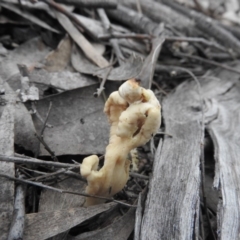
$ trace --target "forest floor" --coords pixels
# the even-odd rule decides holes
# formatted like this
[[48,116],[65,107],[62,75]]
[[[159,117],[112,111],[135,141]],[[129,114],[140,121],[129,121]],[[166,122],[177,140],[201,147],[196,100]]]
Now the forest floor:
[[[122,240],[133,239],[204,239],[239,239],[240,225],[240,161],[240,12],[240,2],[236,0],[203,0],[155,0],[1,0],[0,5],[0,190],[0,239],[22,239],[26,240],[61,239],[75,240],[82,239]],[[86,181],[80,174],[81,163],[85,157],[95,154],[100,158],[99,168],[104,164],[105,149],[109,141],[109,123],[103,111],[108,96],[126,80],[136,78],[142,87],[152,90],[162,106],[162,124],[156,135],[145,145],[137,148],[137,155],[130,154],[129,159],[138,164],[131,167],[129,180],[123,190],[102,204],[84,208]]]

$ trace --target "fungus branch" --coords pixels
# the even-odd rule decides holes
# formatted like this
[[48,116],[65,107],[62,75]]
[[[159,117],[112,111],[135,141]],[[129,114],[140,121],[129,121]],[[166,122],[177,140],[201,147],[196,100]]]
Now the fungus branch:
[[[86,194],[108,197],[112,196],[123,189],[129,177],[129,170],[130,162],[128,159],[128,155],[131,150],[148,142],[153,135],[156,134],[161,122],[161,108],[159,102],[151,90],[147,90],[139,86],[139,82],[134,79],[130,79],[120,86],[119,90],[111,94],[105,105],[104,111],[108,117],[111,126],[110,131],[110,137],[109,144],[106,148],[105,161],[103,166],[99,171],[98,168],[99,159],[95,154],[84,159],[81,168],[81,175],[87,179],[88,185],[86,189]],[[106,200],[87,197],[86,199],[85,206],[88,206],[102,203]]]

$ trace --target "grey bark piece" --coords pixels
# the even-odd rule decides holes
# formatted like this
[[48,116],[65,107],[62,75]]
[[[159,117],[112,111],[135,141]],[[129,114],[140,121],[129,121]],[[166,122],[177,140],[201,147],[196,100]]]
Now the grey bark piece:
[[163,144],[162,151],[158,150],[156,154],[153,172],[153,177],[150,182],[150,187],[144,213],[140,239],[192,239],[195,224],[198,224],[198,219],[195,219],[196,209],[199,202],[199,195],[200,173],[199,167],[200,149],[200,143],[203,135],[200,123],[197,121],[191,121],[180,122],[176,115],[174,120],[167,117],[169,111],[175,111],[182,115],[180,108],[179,110],[169,108],[167,100],[163,106],[165,110],[166,131],[173,135],[173,138],[166,138]]
[[[6,93],[6,97],[5,101],[7,101],[5,106],[1,108],[4,108],[0,118],[0,154],[8,156],[12,156],[14,153],[14,108],[13,104],[15,98],[8,93]],[[8,232],[12,215],[14,200],[14,182],[5,178],[0,178],[0,223],[1,221],[0,227],[1,239],[7,239]],[[4,162],[0,162],[0,173],[8,174],[10,176],[15,176],[14,163]]]
[[200,145],[203,139],[203,129],[200,123],[201,115],[201,110],[196,111],[196,105],[198,108],[201,104],[196,84],[195,82],[185,82],[178,87],[176,91],[169,95],[163,103],[163,116],[165,120],[166,132],[172,135],[172,138],[166,136],[161,149],[160,144],[155,157],[153,171],[153,176],[151,180],[143,218],[140,239],[192,239],[194,231],[194,227],[198,222],[197,214],[199,201],[200,171],[199,167],[200,161]]
[[222,196],[222,204],[220,204],[218,208],[219,231],[219,239],[239,239],[240,225],[240,201],[239,203],[240,195],[239,191],[240,179],[239,173],[240,171],[240,166],[239,162],[240,156],[240,147],[239,143],[240,137],[240,111],[239,113],[240,105],[240,85],[238,81],[235,85],[226,92],[217,97],[218,103],[218,118],[211,122],[208,128],[210,134],[213,140],[215,151],[215,159],[217,167],[215,171],[214,187],[221,188]]
[[[158,149],[155,159],[153,177],[150,182],[150,188],[143,219],[140,239],[192,239],[194,229],[197,231],[199,204],[199,168],[200,146],[203,134],[198,119],[201,119],[201,114],[202,110],[196,84],[193,80],[190,82],[186,81],[177,88],[163,103],[163,116],[165,120],[166,132],[174,136],[172,138],[166,137],[163,143],[162,150]],[[215,161],[216,159],[215,171],[214,188],[221,188],[222,198],[222,202],[219,198],[218,211],[218,229],[219,239],[239,239],[240,225],[240,207],[239,201],[240,195],[238,190],[240,183],[240,179],[239,175],[240,169],[239,161],[240,157],[240,150],[239,143],[240,129],[239,125],[240,119],[240,115],[239,111],[240,107],[240,84],[237,75],[233,74],[229,75],[223,70],[218,69],[209,76],[199,79],[201,85],[204,101],[205,124],[208,124],[208,129],[213,140],[215,151]],[[211,76],[217,76],[223,79],[221,79]]]

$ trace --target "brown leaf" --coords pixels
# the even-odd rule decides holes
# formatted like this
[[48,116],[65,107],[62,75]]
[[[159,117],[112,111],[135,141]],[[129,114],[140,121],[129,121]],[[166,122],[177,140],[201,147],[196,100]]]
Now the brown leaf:
[[71,52],[72,46],[71,40],[67,34],[66,37],[62,39],[57,48],[48,54],[45,59],[45,66],[44,68],[49,72],[55,72],[64,70],[70,61]]

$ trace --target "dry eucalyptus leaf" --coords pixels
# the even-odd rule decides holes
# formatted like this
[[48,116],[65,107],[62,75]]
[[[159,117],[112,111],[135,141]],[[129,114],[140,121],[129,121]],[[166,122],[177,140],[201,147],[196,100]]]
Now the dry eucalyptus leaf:
[[[41,193],[39,205],[39,212],[45,212],[57,210],[61,210],[65,209],[66,210],[72,208],[81,208],[85,200],[85,197],[79,195],[63,194],[45,189],[41,192]],[[51,185],[54,187],[66,190],[75,192],[82,193],[84,192],[86,187],[86,183],[77,179],[73,178],[68,178]],[[65,233],[58,234],[60,235],[55,236],[54,240],[60,239],[61,240],[64,238]],[[66,176],[62,177],[63,178]]]
[[[41,193],[39,205],[39,212],[43,212],[73,208],[78,208],[82,207],[83,202],[84,204],[85,197],[77,195],[65,194],[61,194],[61,193],[44,189]],[[61,181],[52,185],[51,186],[65,190],[70,191],[79,192],[77,193],[82,193],[85,191],[86,183],[78,179],[72,178],[68,178]]]
[[[140,57],[134,56],[132,55],[129,59],[124,62],[119,67],[113,68],[107,78],[109,80],[117,81],[118,80],[126,80],[135,77],[139,74],[141,70],[143,65],[143,61]],[[104,78],[109,70],[108,68],[104,68],[102,69],[98,67],[89,61],[84,55],[81,50],[74,45],[72,50],[71,61],[73,66],[78,72],[82,73],[95,75],[101,78]]]
[[58,47],[47,55],[44,62],[45,66],[44,68],[49,72],[55,72],[64,70],[69,63],[70,61],[71,54],[72,44],[71,40],[68,35],[66,35],[59,44]]
[[[43,99],[38,101],[37,106],[37,110],[41,116],[45,117],[51,100],[52,104],[52,109],[49,118],[48,123],[54,126],[51,129],[47,128],[45,131],[43,136],[45,141],[56,155],[75,154],[90,154],[103,153],[106,145],[108,144],[109,127],[107,119],[103,112],[104,102],[99,98],[94,98],[93,93],[95,92],[96,86],[86,87],[79,89],[69,91]],[[33,119],[37,132],[41,132],[42,124],[39,120],[34,117]],[[40,155],[49,155],[47,151],[41,145]]]
[[89,76],[82,74],[74,72],[67,71],[67,70],[59,72],[50,72],[50,73],[43,69],[34,69],[31,73],[30,71],[29,77],[33,83],[34,82],[38,87],[39,88],[45,90],[50,87],[56,88],[58,90],[65,91],[72,90],[77,88],[81,88],[86,86],[95,85],[96,81],[94,77]]
[[26,215],[25,229],[24,240],[30,240],[34,239],[37,240],[41,240],[49,238],[66,231],[87,220],[95,216],[100,213],[104,212],[108,210],[116,204],[114,203],[109,203],[86,208],[71,208],[67,210],[60,210],[44,212],[35,213]]
[[0,81],[3,80],[3,81],[7,80],[12,76],[16,74],[19,74],[19,70],[17,66],[18,63],[25,64],[23,65],[31,66],[43,59],[50,50],[49,48],[45,46],[41,39],[42,38],[36,38],[32,39],[23,44],[11,52],[9,52],[8,56],[0,62]]
[[97,52],[91,43],[86,39],[66,16],[58,12],[55,12],[58,20],[59,22],[69,34],[78,45],[84,52],[85,55],[93,62],[98,66],[101,67],[107,67],[109,64],[107,60],[101,55]]

